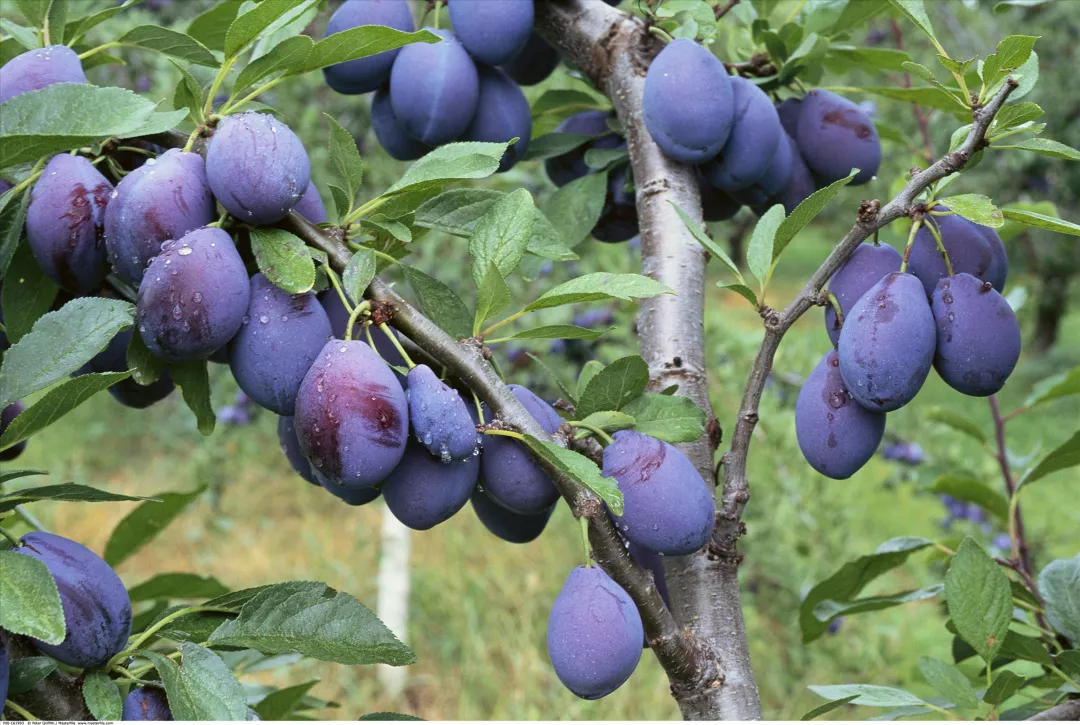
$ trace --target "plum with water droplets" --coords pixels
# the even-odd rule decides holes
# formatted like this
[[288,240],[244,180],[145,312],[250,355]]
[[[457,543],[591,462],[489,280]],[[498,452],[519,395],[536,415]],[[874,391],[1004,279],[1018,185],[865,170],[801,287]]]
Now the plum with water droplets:
[[[853,306],[867,290],[891,272],[899,271],[903,258],[894,248],[887,244],[864,243],[858,246],[849,258],[833,275],[829,282],[829,292],[835,296],[845,319]],[[830,304],[825,307],[825,323],[827,332],[834,346],[839,342],[841,324],[833,306]]]
[[372,502],[380,497],[381,491],[379,486],[370,486],[362,488],[356,488],[346,487],[333,482],[313,467],[312,471],[318,484],[332,495],[350,506],[359,507]]
[[473,458],[478,445],[475,427],[466,402],[458,392],[440,380],[428,366],[421,364],[409,370],[407,398],[409,403],[409,415],[415,437],[429,452],[445,461],[452,459],[463,460]]
[[414,440],[410,440],[402,460],[381,485],[382,493],[389,509],[402,524],[416,530],[427,530],[451,517],[465,505],[477,484],[480,467],[480,457],[471,455],[464,460],[445,461],[433,455],[422,445]]
[[[140,385],[132,376],[109,386],[108,391],[115,400],[126,407],[137,409],[144,409],[165,398],[176,388],[167,367],[157,380],[147,385]],[[94,357],[88,364],[90,371],[94,373],[121,372],[130,369],[127,359],[127,351],[135,328],[130,328],[117,334],[103,351]]]
[[280,416],[278,420],[277,431],[280,447],[291,467],[301,478],[311,484],[318,486],[320,482],[316,479],[311,466],[301,450],[295,429],[293,416]]
[[[540,514],[547,510],[558,498],[558,492],[549,476],[521,443],[511,438],[503,436],[488,436],[485,441],[481,464],[485,490],[496,501],[510,510],[523,514]],[[523,386],[511,384],[509,389],[548,434],[554,433],[562,424],[562,420],[554,408]],[[484,419],[490,422],[492,418],[490,411],[485,407]]]
[[[1008,261],[1001,239],[992,228],[974,223],[957,214],[940,216],[928,215],[915,236],[909,257],[910,271],[922,281],[927,297],[932,296],[940,280],[948,277],[948,272],[945,263],[929,225],[935,225],[955,274],[967,273],[981,280],[990,282],[998,292],[1003,292],[1008,270]],[[935,211],[949,211],[945,206],[937,205]]]
[[79,56],[70,48],[63,45],[52,45],[41,48],[29,50],[16,56],[0,67],[0,103],[27,92],[36,91],[57,83],[88,83]]

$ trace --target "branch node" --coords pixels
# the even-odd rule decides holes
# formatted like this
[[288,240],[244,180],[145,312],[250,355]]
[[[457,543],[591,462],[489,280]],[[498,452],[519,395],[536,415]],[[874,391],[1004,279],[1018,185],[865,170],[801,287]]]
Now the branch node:
[[723,441],[723,430],[721,425],[715,415],[711,415],[706,427],[706,431],[711,450],[715,452],[719,447]]
[[396,306],[392,302],[388,302],[376,300],[369,300],[370,308],[370,318],[373,325],[377,326],[388,323],[392,320],[397,310]]
[[578,501],[573,508],[573,515],[578,518],[584,517],[588,519],[592,519],[605,514],[603,503],[597,498],[591,496]]
[[861,224],[869,224],[874,222],[880,210],[881,204],[879,200],[863,200],[860,204],[858,212],[858,222]]

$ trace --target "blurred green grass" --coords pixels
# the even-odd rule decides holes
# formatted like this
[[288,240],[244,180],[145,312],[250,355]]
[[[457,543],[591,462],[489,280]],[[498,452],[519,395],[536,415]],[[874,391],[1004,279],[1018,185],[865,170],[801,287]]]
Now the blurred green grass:
[[[996,488],[1001,482],[992,460],[972,441],[924,419],[930,405],[945,405],[990,428],[987,402],[954,394],[934,374],[915,403],[889,417],[889,435],[919,442],[927,452],[927,463],[909,471],[877,457],[851,480],[836,483],[817,475],[801,460],[794,437],[792,408],[797,389],[779,382],[767,389],[750,458],[751,489],[741,577],[753,659],[768,718],[796,719],[821,701],[805,688],[812,683],[866,682],[904,687],[929,696],[916,671],[919,656],[950,657],[940,602],[932,601],[846,619],[838,633],[803,646],[796,621],[802,592],[845,562],[900,534],[942,538],[943,506],[918,488],[942,472],[963,469]],[[220,429],[209,439],[201,438],[177,394],[145,412],[129,411],[100,395],[33,440],[18,465],[49,469],[51,482],[68,480],[143,495],[210,484],[210,491],[144,551],[123,564],[119,571],[129,586],[165,571],[198,571],[236,588],[289,579],[322,580],[375,606],[380,510],[376,505],[353,509],[295,477],[277,448],[274,415],[260,414],[249,428]],[[403,697],[395,701],[382,694],[373,669],[304,662],[287,671],[255,674],[249,680],[280,685],[321,677],[312,694],[343,704],[325,717],[352,719],[365,712],[397,709],[431,719],[677,719],[662,669],[646,651],[634,677],[614,695],[597,702],[580,701],[560,686],[546,659],[545,628],[550,604],[581,553],[576,527],[566,507],[560,507],[542,538],[527,546],[513,546],[491,538],[469,508],[433,531],[413,534],[410,644],[418,656]],[[707,313],[712,400],[727,432],[761,334],[759,316],[739,297],[711,287]],[[1032,487],[1023,497],[1029,532],[1039,564],[1075,553],[1077,478],[1067,470]],[[101,551],[113,527],[131,507],[124,504],[37,504],[33,509],[52,529]],[[1064,440],[1080,418],[1080,402],[1055,403],[1010,425],[1010,444],[1021,455],[1041,442],[1045,451]],[[1024,360],[1002,396],[1005,410],[1021,402],[1034,380],[1080,363],[1080,312],[1068,316],[1060,347],[1044,360]],[[815,309],[795,326],[778,353],[775,370],[781,376],[805,377],[829,346]],[[784,257],[769,296],[778,305],[794,294],[831,243],[824,233],[808,229]],[[941,579],[941,563],[924,554],[872,585],[867,594],[914,588]],[[586,242],[587,268],[629,269],[638,263],[628,249]],[[632,351],[631,308],[622,307],[611,340],[597,349],[604,362]],[[235,389],[224,367],[212,366],[216,403],[230,402]],[[424,246],[421,264],[443,258],[453,240]],[[992,533],[960,527],[952,534],[969,532],[987,545]],[[833,714],[852,717],[869,713],[854,709]]]

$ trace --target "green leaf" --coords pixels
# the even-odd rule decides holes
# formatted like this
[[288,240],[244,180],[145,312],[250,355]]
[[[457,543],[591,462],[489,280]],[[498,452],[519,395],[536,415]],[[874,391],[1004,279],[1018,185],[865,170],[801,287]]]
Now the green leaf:
[[722,289],[730,290],[738,294],[747,300],[756,311],[760,306],[757,297],[753,290],[744,284],[734,283],[729,284],[719,283],[716,285]]
[[971,537],[965,537],[952,560],[945,579],[945,588],[948,611],[958,633],[987,662],[991,662],[1002,646],[1012,615],[1012,597],[1008,579],[998,566]]
[[576,394],[573,399],[579,399],[587,387],[589,382],[600,372],[606,367],[597,360],[590,360],[581,368],[576,385]]
[[519,189],[497,201],[477,222],[470,239],[469,252],[473,259],[472,274],[474,281],[479,287],[490,265],[494,264],[504,278],[510,275],[524,256],[534,223],[535,206],[530,192],[525,189]]
[[1035,103],[1029,102],[1022,102],[1012,105],[1006,106],[999,111],[994,120],[994,130],[1000,132],[1040,118],[1044,115],[1043,109]]
[[129,368],[134,370],[132,378],[140,385],[149,385],[161,378],[166,368],[166,363],[152,354],[147,347],[140,334],[132,334],[126,353],[126,361]]
[[145,651],[139,653],[154,664],[164,685],[172,715],[179,721],[215,720],[220,721],[245,720],[247,715],[246,695],[242,686],[219,656],[205,647],[185,641],[181,646],[182,662],[180,666],[160,653]]
[[614,327],[603,330],[594,330],[579,326],[562,324],[564,325],[550,325],[533,328],[515,333],[511,339],[580,339],[594,341]]
[[937,57],[942,66],[951,72],[958,75],[962,76],[966,75],[967,71],[976,61],[977,57],[964,61],[958,61],[938,53]]
[[968,477],[947,474],[937,478],[929,490],[933,493],[950,496],[955,499],[976,504],[1005,522],[1008,517],[1008,502],[1002,495],[986,486],[979,481]]
[[56,584],[46,565],[39,560],[8,550],[0,550],[0,627],[12,634],[29,636],[51,644],[60,644],[66,636],[64,614]]
[[800,718],[803,722],[813,720],[820,716],[838,709],[844,705],[850,703],[859,697],[859,695],[850,695],[827,703],[811,710]]
[[[904,62],[902,65],[902,69],[920,78],[925,81],[933,81],[934,77],[933,72],[925,66],[914,62]],[[946,59],[942,59],[943,65]],[[952,63],[951,59],[947,59]]]
[[116,41],[121,44],[150,50],[199,65],[216,68],[220,65],[211,51],[197,40],[186,34],[158,25],[143,25],[130,29]]
[[315,679],[310,681],[272,692],[254,706],[255,711],[263,721],[273,721],[294,720],[292,716],[307,693],[319,680]]
[[557,132],[542,135],[531,140],[526,153],[522,159],[524,161],[547,159],[562,155],[580,147],[596,136],[589,134],[567,133]]
[[155,112],[156,104],[126,89],[95,86],[77,83],[58,83],[40,90],[18,95],[1,104],[3,111],[0,115],[0,167],[6,167],[75,148],[94,144],[111,137],[132,137],[159,133],[170,129],[186,117],[188,111]]
[[30,197],[30,189],[26,189],[18,196],[9,192],[0,197],[4,205],[0,211],[0,277],[6,276],[9,266],[24,232],[24,225],[26,213]]
[[1048,402],[1064,397],[1075,395],[1080,395],[1080,365],[1066,372],[1058,374],[1040,381],[1033,386],[1032,391],[1022,405],[1028,410]]
[[195,416],[198,430],[204,436],[208,436],[213,433],[216,423],[216,415],[212,406],[210,384],[206,360],[199,360],[182,363],[173,363],[170,367],[171,377],[176,386],[180,388],[184,402]]
[[345,189],[350,199],[354,199],[357,192],[360,188],[363,180],[364,166],[360,153],[354,138],[337,120],[328,114],[324,114],[328,122],[330,133],[329,153],[332,166],[339,178],[345,182]]
[[[634,427],[636,421],[633,417],[622,412],[612,411],[599,411],[588,416],[581,422],[594,428],[598,428],[609,433]],[[580,440],[593,435],[593,431],[588,428],[582,427],[576,429],[575,438]]]
[[606,197],[608,182],[607,173],[590,173],[559,188],[549,197],[543,208],[544,213],[558,232],[565,244],[571,247],[575,246],[588,236],[600,218]]
[[104,671],[94,671],[86,674],[82,686],[82,695],[87,706],[94,718],[100,721],[120,721],[122,711],[122,701],[118,687],[114,681]]
[[353,300],[362,300],[365,291],[375,276],[377,264],[374,251],[365,247],[360,247],[351,257],[342,274],[342,283],[345,293]]
[[982,444],[986,444],[988,439],[978,424],[965,416],[950,409],[939,406],[934,406],[927,411],[926,416],[930,421],[938,422],[965,434]]
[[405,224],[392,220],[376,217],[362,219],[361,225],[366,228],[373,229],[379,234],[406,243],[412,242],[412,235],[410,229]]
[[773,261],[778,260],[784,250],[794,237],[825,209],[831,201],[855,176],[854,172],[846,177],[838,180],[821,189],[816,191],[798,205],[787,218],[783,219],[777,230],[773,247]]
[[995,228],[1001,227],[1004,222],[1001,210],[996,207],[988,197],[978,194],[964,194],[940,199],[941,204],[962,217],[978,224]]
[[54,387],[9,423],[0,436],[0,450],[5,450],[33,436],[61,418],[97,393],[130,376],[131,372],[93,373],[69,379]]
[[254,61],[260,59],[271,52],[279,45],[291,38],[300,36],[315,19],[320,9],[321,0],[297,0],[289,10],[268,26],[251,49],[250,61]]
[[5,513],[12,510],[21,505],[38,501],[79,502],[95,503],[101,502],[138,501],[154,501],[145,497],[129,496],[101,490],[80,484],[66,483],[61,484],[20,489],[0,496],[0,513]]
[[205,577],[190,573],[167,573],[156,575],[129,590],[129,597],[134,602],[164,599],[200,599],[218,597],[229,593],[230,589],[211,576]]
[[[315,42],[307,35],[295,35],[278,44],[269,52],[248,64],[240,73],[233,87],[234,94],[253,86],[258,82],[273,75],[286,74],[303,67],[309,58]],[[337,159],[331,153],[331,161],[337,164]]]
[[[846,563],[835,573],[812,588],[807,594],[800,607],[800,624],[805,644],[825,634],[827,626],[813,614],[818,604],[828,599],[840,602],[852,601],[866,585],[884,573],[904,564],[910,555],[934,544],[930,540],[917,537],[898,537],[885,542],[872,553]],[[830,696],[822,695],[830,699],[838,699],[853,693]]]
[[591,379],[579,398],[577,409],[577,416],[584,418],[595,412],[609,410],[619,410],[630,401],[642,395],[649,381],[649,371],[644,359],[637,355],[630,355],[617,360],[600,371]]
[[760,217],[753,230],[747,250],[747,263],[750,270],[759,281],[759,289],[764,293],[770,279],[773,266],[775,242],[778,230],[784,219],[784,207],[778,204],[773,206],[764,214]]
[[35,29],[19,25],[5,18],[0,18],[0,30],[5,32],[20,46],[19,51],[30,50],[40,47]]
[[633,417],[635,421],[635,429],[640,433],[672,443],[694,442],[704,434],[706,416],[704,411],[687,397],[647,392],[632,400],[621,408],[622,412]]
[[924,33],[931,39],[936,41],[933,27],[924,5],[923,0],[890,0],[891,4],[904,15]]
[[676,213],[695,239],[700,244],[710,253],[721,261],[736,277],[740,283],[744,281],[741,273],[726,251],[707,235],[704,229],[695,221],[679,206],[669,201],[675,209]]
[[593,148],[586,151],[584,155],[584,160],[587,167],[596,170],[602,170],[607,168],[618,162],[624,161],[628,159],[629,153],[625,147],[607,149]]
[[162,493],[157,495],[158,501],[146,501],[135,508],[117,524],[109,538],[103,557],[108,564],[114,568],[134,554],[147,543],[158,535],[196,499],[202,494],[206,487],[202,486],[193,491],[182,493]]
[[1029,211],[1012,208],[1003,208],[1002,212],[1005,219],[1014,221],[1025,225],[1057,232],[1074,236],[1080,236],[1080,225],[1064,220]]
[[1039,589],[1046,603],[1046,614],[1054,628],[1074,642],[1080,641],[1080,554],[1070,559],[1058,559],[1046,566],[1039,574]]
[[908,603],[922,601],[933,598],[941,594],[944,586],[940,584],[935,584],[916,590],[912,590],[890,595],[869,597],[840,602],[830,599],[823,600],[814,607],[813,616],[827,627],[835,618],[866,612],[877,611]]
[[[332,34],[316,43],[306,63],[300,72],[306,72],[396,49],[415,42],[432,43],[440,42],[441,38],[427,30],[408,33],[384,26],[367,25]],[[507,144],[500,144],[505,152]]]
[[1006,633],[1005,641],[1002,647],[1001,654],[1009,657],[1026,660],[1046,665],[1052,664],[1052,659],[1043,642],[1039,639],[1022,635],[1011,630]]
[[526,312],[571,304],[613,299],[628,301],[635,298],[649,298],[664,294],[675,294],[668,287],[648,277],[635,274],[591,273],[567,281],[547,291],[527,307]]
[[841,62],[844,68],[870,67],[893,71],[902,71],[904,63],[911,60],[911,56],[905,51],[887,48],[877,48],[855,47],[833,43],[829,48],[828,52],[827,63],[831,66]]
[[501,273],[494,262],[490,262],[486,273],[479,285],[477,298],[476,311],[473,324],[473,336],[479,336],[482,326],[486,320],[493,318],[503,312],[511,302],[511,294]]
[[32,327],[39,318],[48,312],[54,301],[59,288],[41,269],[34,258],[28,243],[17,246],[4,279],[1,304],[3,311],[7,338],[11,344],[17,343]]
[[457,340],[470,337],[473,316],[463,301],[448,287],[440,281],[412,267],[403,266],[404,274],[417,298],[418,305],[423,313],[449,334]]
[[983,696],[983,701],[988,704],[997,706],[1001,704],[1011,697],[1024,683],[1025,679],[1021,676],[1009,670],[1000,670]]
[[210,643],[255,649],[266,654],[295,651],[320,660],[354,665],[380,663],[405,666],[416,661],[414,654],[362,604],[350,595],[328,588],[325,584],[312,582],[289,582],[268,587],[257,594],[243,606],[238,617],[221,625],[210,638]]
[[26,477],[42,475],[47,475],[49,471],[41,469],[14,469],[6,468],[0,471],[0,484],[13,480]]
[[1032,151],[1046,156],[1074,161],[1080,161],[1080,151],[1061,143],[1045,138],[1030,138],[1013,145],[995,145],[994,148],[1001,149],[1011,149]]
[[239,16],[230,24],[226,33],[224,48],[225,58],[231,58],[237,56],[244,48],[252,42],[272,23],[294,6],[296,0],[264,0],[252,9]]
[[1049,453],[1032,469],[1023,475],[1020,485],[1026,485],[1047,475],[1076,466],[1080,464],[1080,431],[1076,431],[1070,439]]
[[574,89],[552,89],[546,91],[532,104],[531,111],[534,119],[544,115],[564,116],[584,110],[605,110],[610,107],[606,98],[600,98],[582,90]]
[[955,89],[945,90],[936,86],[919,86],[908,88],[893,86],[873,86],[869,87],[860,87],[859,91],[900,101],[907,103],[944,111],[958,118],[970,120],[970,112],[955,94]]
[[[452,180],[485,178],[495,173],[508,144],[502,143],[456,142],[438,147],[414,163],[380,198],[440,186]],[[346,31],[330,36],[327,40],[352,32]],[[366,29],[362,27],[354,30]]]
[[988,88],[992,87],[1007,75],[1010,71],[1019,67],[1025,63],[1031,55],[1037,36],[1012,35],[1005,38],[999,42],[996,52],[987,57],[982,65],[981,77]]
[[25,657],[10,662],[9,695],[16,695],[28,692],[47,676],[57,669],[57,662],[48,657],[39,656]]
[[192,20],[187,29],[187,34],[198,40],[212,50],[224,52],[226,35],[245,0],[224,0],[197,16]]
[[911,693],[896,688],[861,684],[846,684],[842,685],[809,685],[808,689],[828,700],[833,701],[854,696],[850,704],[874,707],[899,707],[921,705],[923,701]]
[[944,697],[959,707],[968,708],[975,708],[978,704],[978,698],[974,689],[965,675],[953,665],[934,658],[924,656],[919,659],[919,668],[925,680]]
[[1080,677],[1080,649],[1073,649],[1063,651],[1056,656],[1057,663],[1060,669],[1067,673],[1076,677]]
[[142,2],[144,0],[125,0],[124,2],[66,23],[64,35],[64,44],[72,46],[89,30],[135,4]]
[[283,290],[292,294],[298,294],[310,291],[314,285],[315,277],[315,266],[304,242],[289,232],[280,229],[262,227],[250,229],[252,251],[259,269],[270,281]]
[[34,325],[31,331],[5,353],[0,372],[0,408],[4,408],[12,402],[64,379],[104,349],[117,332],[132,325],[134,306],[121,300],[101,298],[78,298],[69,302],[59,310],[42,316]]
[[203,118],[203,89],[197,80],[182,64],[174,62],[174,66],[181,75],[181,79],[174,90],[173,99],[173,108],[178,109],[187,109],[189,119],[194,123],[200,123]]
[[600,498],[614,515],[622,515],[624,508],[622,494],[615,479],[603,476],[599,467],[590,459],[578,453],[561,447],[551,442],[542,440],[526,434],[524,438],[526,444],[535,455],[592,492]]

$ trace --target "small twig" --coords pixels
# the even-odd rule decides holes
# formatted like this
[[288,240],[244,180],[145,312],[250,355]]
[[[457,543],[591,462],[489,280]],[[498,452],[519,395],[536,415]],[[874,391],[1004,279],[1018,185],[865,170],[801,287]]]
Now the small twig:
[[1074,699],[1059,704],[1033,716],[1027,719],[1030,721],[1075,721],[1080,720],[1080,699]]
[[728,0],[724,5],[715,7],[714,12],[715,19],[718,20],[722,18],[738,4],[740,0]]

